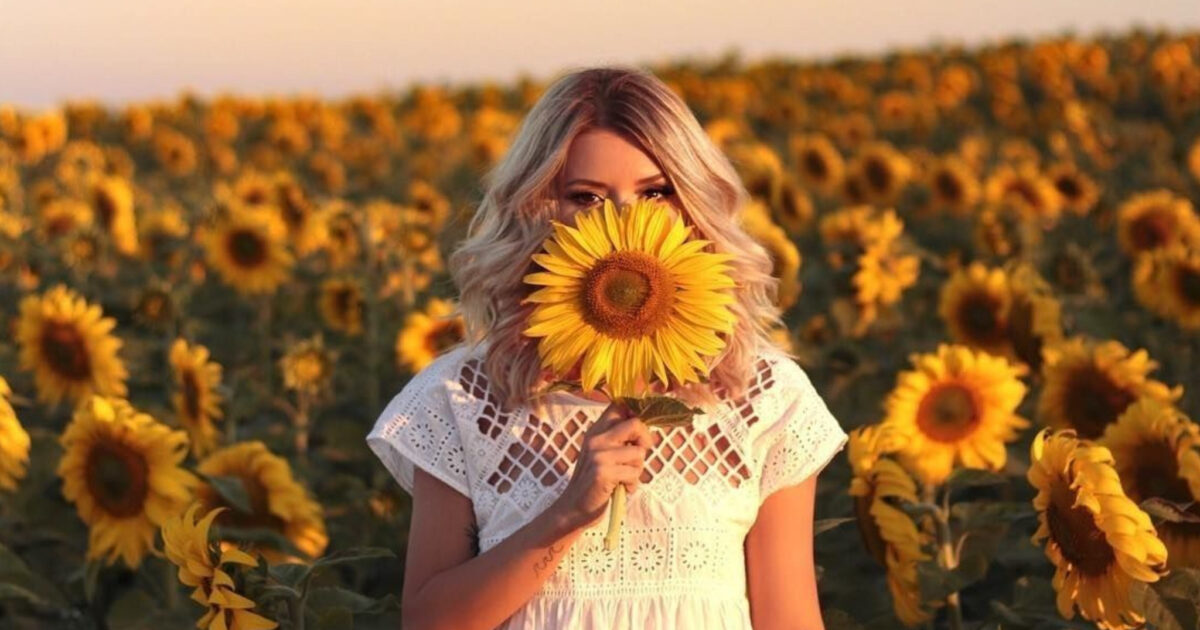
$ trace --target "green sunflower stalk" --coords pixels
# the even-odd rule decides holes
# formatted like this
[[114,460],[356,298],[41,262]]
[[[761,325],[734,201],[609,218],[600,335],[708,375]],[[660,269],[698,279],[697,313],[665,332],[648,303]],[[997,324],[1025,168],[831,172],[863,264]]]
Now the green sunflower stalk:
[[[672,397],[649,393],[655,383],[668,392],[674,386],[708,381],[710,359],[725,347],[725,336],[732,332],[736,317],[731,310],[734,283],[727,263],[733,255],[704,251],[711,241],[692,237],[692,229],[664,202],[640,201],[619,209],[607,199],[603,206],[577,213],[574,227],[552,220],[554,233],[532,259],[546,270],[526,275],[524,282],[541,287],[523,301],[534,304],[524,335],[537,338],[542,367],[561,377],[579,366],[579,385],[585,392],[600,391],[613,401],[623,404],[650,427],[687,426],[700,411]],[[614,549],[625,510],[625,486],[619,483],[613,493],[605,548]],[[560,378],[550,388],[575,385]]]

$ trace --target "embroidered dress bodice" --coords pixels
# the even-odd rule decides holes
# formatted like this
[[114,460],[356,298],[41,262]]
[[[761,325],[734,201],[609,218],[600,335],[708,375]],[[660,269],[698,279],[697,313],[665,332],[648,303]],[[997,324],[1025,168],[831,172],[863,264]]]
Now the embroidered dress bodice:
[[[727,628],[750,630],[743,543],[763,501],[775,490],[799,483],[822,470],[845,445],[848,438],[800,366],[785,355],[766,347],[756,355],[755,378],[743,395],[732,398],[720,388],[713,389],[720,401],[695,417],[692,426],[650,429],[654,444],[646,458],[639,491],[629,497],[617,549],[608,552],[603,546],[608,514],[580,535],[535,596],[501,625],[502,629]],[[608,404],[561,390],[546,395],[541,410],[527,404],[504,414],[489,388],[481,362],[485,346],[460,345],[436,358],[393,397],[366,437],[367,443],[403,489],[411,494],[416,465],[471,499],[479,530],[480,553],[486,552],[550,506],[569,482],[584,432]]]

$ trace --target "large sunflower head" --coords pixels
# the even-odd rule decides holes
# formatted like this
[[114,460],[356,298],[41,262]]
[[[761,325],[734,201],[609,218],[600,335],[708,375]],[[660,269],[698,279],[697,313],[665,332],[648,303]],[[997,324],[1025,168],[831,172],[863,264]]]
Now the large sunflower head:
[[1134,581],[1153,582],[1166,573],[1168,554],[1148,515],[1124,493],[1115,470],[1112,454],[1108,449],[1078,438],[1072,429],[1056,430],[1046,426],[1033,439],[1027,479],[1037,491],[1033,504],[1038,513],[1039,526],[1031,539],[1036,544],[1045,539],[1045,552],[1056,568],[1053,583],[1057,592],[1057,609],[1064,618],[1071,619],[1077,606],[1084,617],[1109,630],[1138,628],[1145,620],[1130,601]]
[[174,375],[177,391],[172,395],[177,417],[190,436],[193,454],[200,456],[214,449],[217,443],[218,433],[213,422],[223,416],[220,406],[222,399],[217,389],[221,379],[222,369],[218,363],[209,360],[209,350],[203,346],[189,344],[184,338],[178,338],[170,348],[169,359]]
[[40,296],[27,296],[20,303],[16,337],[21,348],[20,361],[22,369],[33,370],[40,400],[54,405],[65,397],[77,405],[94,394],[125,396],[127,371],[117,352],[123,342],[110,333],[117,322],[111,317],[104,317],[99,306],[91,303],[61,283]]
[[1021,429],[1028,427],[1031,423],[1014,412],[1028,389],[1019,378],[1026,372],[1022,365],[1011,363],[1004,358],[958,345],[940,344],[935,353],[911,355],[915,369],[899,374],[896,386],[885,400],[886,424],[894,425],[905,437],[907,443],[899,452],[906,466],[915,471],[922,481],[934,485],[942,484],[958,463],[965,467],[1000,471],[1006,462],[1006,443],[1017,438]]
[[853,498],[858,527],[865,548],[878,563],[887,569],[887,580],[896,615],[906,626],[913,627],[931,619],[932,613],[922,601],[917,574],[917,564],[932,557],[927,549],[933,538],[921,529],[905,511],[886,500],[890,498],[913,502],[919,502],[918,488],[911,475],[894,460],[886,456],[903,445],[903,434],[890,425],[874,425],[851,430],[848,442],[848,454],[853,472],[849,493]]
[[216,268],[226,282],[245,294],[273,293],[289,277],[295,258],[286,245],[287,227],[275,212],[259,212],[232,205],[230,210],[213,225],[208,227],[202,236],[210,265]]
[[25,476],[28,463],[31,444],[30,437],[21,425],[9,400],[12,393],[6,380],[0,376],[0,488],[11,491],[17,487],[17,483]]
[[131,568],[137,568],[146,552],[153,547],[154,535],[166,518],[183,510],[192,497],[197,482],[196,477],[180,466],[188,451],[186,432],[171,429],[119,398],[95,396],[76,408],[71,421],[59,439],[65,452],[57,467],[64,497],[75,504],[80,517],[89,527],[88,559],[104,558],[110,565],[119,557]]
[[[1144,396],[1128,406],[1116,422],[1108,426],[1098,443],[1111,451],[1124,491],[1136,503],[1157,497],[1178,504],[1192,504],[1186,511],[1200,517],[1200,476],[1200,427],[1171,404]],[[1173,567],[1200,567],[1200,526],[1195,523],[1163,521],[1157,525],[1158,534],[1169,551],[1169,565]]]
[[655,376],[663,386],[700,382],[710,371],[705,358],[717,355],[726,345],[722,334],[731,334],[736,320],[732,311],[734,281],[729,273],[732,254],[707,252],[710,241],[692,237],[692,227],[671,213],[671,207],[656,201],[641,201],[619,209],[608,199],[603,206],[575,214],[575,227],[553,221],[554,236],[545,241],[543,250],[532,258],[546,270],[526,275],[525,282],[541,287],[523,301],[534,305],[525,334],[540,339],[538,347],[543,366],[556,374],[566,374],[581,360],[582,388],[591,392],[603,379],[612,396],[638,395],[646,391]]
[[416,310],[409,314],[402,329],[398,332],[395,344],[396,362],[415,374],[433,361],[436,357],[465,339],[465,323],[461,314],[456,314],[454,302],[437,298],[431,298],[423,310]]
[[1182,396],[1182,386],[1170,387],[1148,376],[1158,365],[1143,348],[1132,353],[1118,341],[1110,340],[1099,343],[1076,336],[1043,348],[1043,374],[1045,382],[1038,404],[1039,419],[1049,427],[1074,429],[1079,436],[1086,439],[1098,439],[1107,427],[1117,419],[1133,401],[1142,396],[1148,396],[1167,402],[1173,402]]
[[[203,475],[237,477],[243,484],[251,511],[245,512],[233,505],[227,505],[221,495],[207,484],[202,484],[196,492],[205,510],[223,506],[230,508],[216,518],[216,525],[241,529],[268,529],[282,535],[299,550],[313,559],[323,553],[328,541],[321,505],[312,499],[307,490],[293,478],[291,467],[286,460],[270,452],[262,442],[250,441],[230,445],[213,452],[196,467]],[[271,563],[288,562],[303,562],[307,560],[270,546],[269,543],[256,543],[250,546]],[[221,548],[231,548],[232,542],[224,541]]]

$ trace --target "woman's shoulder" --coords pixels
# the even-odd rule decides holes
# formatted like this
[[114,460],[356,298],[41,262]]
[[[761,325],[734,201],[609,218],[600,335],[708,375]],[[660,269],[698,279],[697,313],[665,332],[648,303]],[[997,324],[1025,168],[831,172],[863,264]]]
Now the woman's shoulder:
[[463,342],[442,352],[409,379],[396,395],[397,399],[404,396],[426,396],[435,388],[445,388],[458,380],[465,364],[479,354],[479,349],[468,342]]

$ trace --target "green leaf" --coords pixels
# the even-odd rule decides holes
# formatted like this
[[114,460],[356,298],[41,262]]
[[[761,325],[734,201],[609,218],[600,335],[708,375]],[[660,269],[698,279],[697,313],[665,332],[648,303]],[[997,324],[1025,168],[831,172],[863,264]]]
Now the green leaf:
[[356,547],[338,551],[320,558],[314,562],[314,568],[364,560],[384,558],[395,558],[396,554],[391,549],[383,547]]
[[46,607],[64,607],[68,605],[66,599],[54,585],[40,575],[31,570],[24,560],[0,543],[0,598],[15,598],[24,600],[34,605]]
[[649,396],[644,398],[632,397],[619,397],[618,401],[628,407],[634,415],[650,426],[664,428],[670,427],[685,426],[691,423],[695,415],[701,415],[705,412],[699,408],[690,407],[680,400],[666,396]]
[[1141,502],[1140,507],[1151,516],[1163,521],[1175,523],[1200,523],[1200,516],[1190,511],[1195,508],[1195,502],[1178,503],[1159,497],[1151,497]]
[[856,517],[843,517],[841,518],[837,518],[819,519],[814,522],[814,536],[833,529],[845,523],[857,520]]
[[1008,479],[1005,475],[985,469],[969,468],[956,468],[944,483],[951,487],[964,487],[994,485],[1003,484],[1007,483]]
[[106,619],[108,627],[132,630],[147,627],[153,612],[161,607],[161,603],[155,600],[146,592],[139,589],[131,589],[119,596],[108,609]]
[[1031,503],[1025,502],[973,501],[971,502],[960,502],[952,504],[950,510],[952,520],[956,520],[967,529],[993,526],[999,522],[1009,523],[1024,518],[1035,517],[1036,513]]
[[1183,627],[1188,628],[1200,627],[1200,569],[1177,567],[1157,581],[1149,584],[1149,588],[1159,595],[1164,605],[1168,608]]
[[241,512],[252,515],[253,511],[248,493],[242,478],[235,476],[228,476],[208,475],[197,472],[198,475],[211,485],[227,504]]
[[[308,627],[312,627],[318,630],[343,630],[346,628],[354,628],[354,623],[353,612],[346,608],[332,608],[321,611],[311,612],[313,619]],[[305,615],[309,614],[307,610]]]
[[1171,605],[1153,589],[1143,582],[1134,581],[1130,590],[1130,598],[1133,606],[1145,616],[1146,622],[1157,630],[1182,630],[1186,628],[1194,628],[1194,625],[1185,625],[1177,616]]
[[271,577],[281,584],[292,587],[299,585],[302,580],[311,572],[312,566],[307,564],[297,563],[277,563],[279,564],[270,565],[269,570]]
[[310,589],[306,603],[310,608],[319,613],[327,609],[336,608],[342,608],[357,613],[370,610],[377,605],[377,600],[347,589],[335,586],[317,587]]
[[307,557],[306,553],[298,548],[285,536],[279,532],[271,529],[261,527],[249,528],[227,527],[213,525],[212,530],[215,536],[221,540],[250,543],[267,546],[297,557]]

